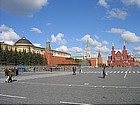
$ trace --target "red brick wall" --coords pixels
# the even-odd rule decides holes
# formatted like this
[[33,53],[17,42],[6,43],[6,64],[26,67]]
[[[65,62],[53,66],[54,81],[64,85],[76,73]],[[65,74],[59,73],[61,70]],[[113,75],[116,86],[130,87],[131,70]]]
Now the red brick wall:
[[62,57],[53,56],[53,54],[51,50],[45,50],[45,51],[44,55],[48,62],[48,65],[78,65],[78,63],[74,61],[74,60],[70,58],[66,58]]
[[89,59],[91,66],[96,67],[96,58],[91,58],[93,59]]
[[102,58],[100,57],[98,57],[98,65],[102,64],[103,62],[102,63]]

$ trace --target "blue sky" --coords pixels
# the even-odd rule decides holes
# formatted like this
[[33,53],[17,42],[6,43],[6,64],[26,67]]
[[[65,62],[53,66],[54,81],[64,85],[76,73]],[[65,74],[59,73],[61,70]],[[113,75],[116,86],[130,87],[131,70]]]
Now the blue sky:
[[97,57],[99,49],[105,61],[111,52],[112,42],[114,43],[116,50],[119,49],[119,50],[123,48],[124,41],[126,42],[127,48],[129,52],[135,56],[136,54],[140,56],[140,0],[116,0],[118,1],[110,0],[29,0],[0,0],[0,41],[4,41],[11,44],[13,43],[23,36],[22,33],[24,30],[24,36],[32,42],[32,43],[45,48],[45,43],[48,39],[51,43],[52,49],[57,50],[69,52],[73,55],[85,55],[85,50],[87,42],[88,41],[91,48],[91,57]]

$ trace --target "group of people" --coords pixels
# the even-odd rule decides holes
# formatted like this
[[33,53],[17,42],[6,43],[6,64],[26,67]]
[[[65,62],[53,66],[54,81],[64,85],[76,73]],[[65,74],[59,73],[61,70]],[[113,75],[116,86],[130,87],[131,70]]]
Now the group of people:
[[5,71],[5,76],[8,76],[5,82],[7,82],[8,83],[13,81],[13,76],[17,76],[18,74],[18,68],[14,68],[16,67],[12,68],[8,68],[10,69],[6,68]]
[[[8,76],[5,82],[7,82],[8,83],[13,81],[13,76],[17,76],[18,74],[18,68],[14,68],[16,67],[12,68],[8,68],[10,69],[6,68],[5,71],[5,76]],[[73,75],[76,75],[76,66],[74,66],[72,67]],[[103,78],[105,78],[106,74],[105,70],[105,66],[103,69],[102,75],[103,73]],[[82,68],[80,65],[79,72],[80,74],[82,72]],[[34,71],[35,73],[35,68]]]
[[[76,68],[77,70],[76,66],[74,66],[72,67],[73,73],[73,75],[76,75]],[[79,69],[79,73],[82,73],[82,66],[80,66]]]
[[[106,73],[105,69],[106,67],[104,65],[102,73],[104,79],[106,77]],[[76,75],[76,67],[74,66],[72,67],[73,73],[73,75]],[[80,66],[79,71],[80,74],[82,71],[82,66]]]

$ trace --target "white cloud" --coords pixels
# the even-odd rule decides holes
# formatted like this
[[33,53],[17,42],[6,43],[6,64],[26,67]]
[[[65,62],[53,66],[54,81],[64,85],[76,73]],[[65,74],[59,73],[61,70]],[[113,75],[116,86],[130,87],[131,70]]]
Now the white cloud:
[[135,51],[137,55],[140,55],[140,47],[134,47],[133,51]]
[[136,47],[132,50],[136,51],[140,51],[140,47]]
[[97,41],[99,38],[99,36],[95,35],[94,36],[94,37]]
[[125,11],[118,8],[113,8],[112,10],[108,10],[107,14],[108,14],[107,18],[116,18],[120,19],[125,20],[125,19],[128,15],[129,14]]
[[103,41],[102,44],[105,45],[109,45],[109,42],[107,41]]
[[100,51],[102,58],[106,58],[109,53],[110,55],[111,51],[108,47],[107,49],[107,46],[103,46],[101,47],[95,47],[93,50],[93,54],[91,54],[92,57],[97,58],[98,56],[98,52]]
[[109,45],[109,42],[105,41],[105,40],[101,42],[99,42],[95,39],[93,39],[89,36],[91,35],[86,34],[88,35],[85,35],[82,39],[78,40],[85,44],[87,44],[87,42],[89,42],[89,46],[93,46],[94,48],[93,47],[94,52],[93,55],[91,51],[91,56],[93,57],[97,57],[99,50],[102,54],[103,55],[110,54],[110,49],[107,48],[107,45]]
[[126,29],[115,28],[111,28],[111,30],[106,32],[113,33],[120,34],[122,38],[122,40],[128,43],[132,43],[132,44],[136,43],[140,43],[140,37],[135,34],[135,33],[128,31],[124,30]]
[[33,43],[34,46],[38,47],[43,48],[41,44],[37,43]]
[[31,31],[35,33],[41,34],[43,32],[38,28],[31,28],[30,32]]
[[78,47],[71,47],[73,48],[69,48],[69,52],[74,53],[83,53],[83,49]]
[[105,8],[109,8],[109,6],[106,1],[107,0],[99,0],[98,3],[99,5],[105,7]]
[[3,24],[3,25],[0,26],[0,41],[3,41],[7,43],[12,45],[13,43],[14,45],[14,41],[15,42],[19,39],[21,38],[15,33],[15,31],[11,28],[10,28]]
[[0,0],[0,8],[2,8],[2,9],[11,13],[12,13],[22,16],[28,16],[32,17],[33,13],[34,13],[38,11],[44,6],[48,4],[48,0]]
[[52,25],[52,23],[47,23],[46,26],[48,26]]
[[105,46],[101,46],[103,47],[95,47],[94,49],[96,52],[100,52],[99,51],[103,54],[109,54],[111,52],[110,49]]
[[91,46],[98,47],[102,46],[102,43],[98,42],[96,39],[93,39],[89,36],[91,35],[86,34],[88,35],[86,35],[82,38],[79,40],[86,44],[88,43],[90,47]]
[[140,43],[140,37],[136,35],[136,34],[129,31],[125,31],[121,36],[123,40],[129,43]]
[[60,45],[61,44],[66,44],[67,42],[64,38],[64,34],[60,33],[59,33],[55,36],[56,35],[51,35],[51,39],[53,39],[50,41]]
[[83,53],[83,49],[78,47],[75,47],[69,48],[66,46],[59,46],[61,47],[55,49],[58,51],[59,51],[71,53],[81,53],[79,54]]
[[122,34],[125,30],[126,29],[113,28],[110,29],[112,30],[108,31],[111,33]]
[[124,4],[128,6],[131,5],[135,5],[139,7],[140,9],[140,0],[121,0]]
[[58,48],[56,48],[57,51],[68,52],[68,50],[67,46],[61,46]]

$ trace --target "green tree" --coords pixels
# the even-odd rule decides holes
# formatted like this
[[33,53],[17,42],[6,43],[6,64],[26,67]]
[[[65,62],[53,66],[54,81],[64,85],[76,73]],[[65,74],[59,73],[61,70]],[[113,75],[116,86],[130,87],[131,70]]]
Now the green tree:
[[15,50],[13,54],[13,61],[14,65],[18,65],[19,63],[19,58],[18,53],[16,47]]
[[7,65],[7,58],[6,53],[7,52],[3,51],[2,60],[2,65]]
[[7,65],[12,65],[13,64],[12,60],[13,54],[12,48],[10,48],[10,51],[7,47],[5,51],[6,55],[6,61]]
[[29,47],[29,52],[27,53],[28,63],[29,66],[32,65],[32,54],[30,49]]
[[11,46],[9,53],[9,64],[13,64],[13,51]]
[[9,51],[7,47],[6,46],[4,51],[0,45],[0,64],[5,65],[19,65],[19,64],[28,66],[29,65],[34,65],[32,66],[39,65],[45,65],[47,64],[47,60],[43,57],[44,56],[38,53],[36,54],[37,53],[32,53],[29,48],[29,52],[27,54],[26,50],[23,50],[23,52],[17,52],[17,51],[16,47],[14,51],[12,50],[12,46],[10,50]]

